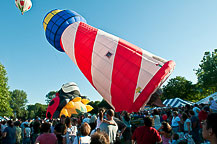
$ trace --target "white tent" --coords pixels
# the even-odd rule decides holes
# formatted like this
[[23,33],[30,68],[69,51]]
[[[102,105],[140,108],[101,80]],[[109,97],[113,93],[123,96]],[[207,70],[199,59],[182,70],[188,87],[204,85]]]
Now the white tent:
[[196,104],[202,104],[200,103],[208,104],[210,96],[211,98],[212,96],[215,101],[217,100],[217,92],[216,92],[212,94],[203,99],[199,100],[201,101],[196,102]]
[[175,107],[186,106],[184,105],[188,104],[192,105],[194,103],[192,102],[186,101],[179,98],[176,98],[172,99],[166,99],[163,103],[164,105],[169,106],[170,105],[171,107]]

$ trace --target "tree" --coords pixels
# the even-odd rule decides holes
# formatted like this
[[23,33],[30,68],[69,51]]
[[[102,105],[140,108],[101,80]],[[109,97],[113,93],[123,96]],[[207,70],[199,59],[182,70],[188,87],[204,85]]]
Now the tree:
[[8,86],[7,81],[8,83],[7,73],[3,65],[0,62],[0,115],[3,116],[11,116],[13,114],[12,111],[12,110],[9,103],[10,99],[9,87]]
[[110,104],[107,103],[107,100],[106,102],[103,98],[102,100],[99,104],[98,107],[101,108],[112,109],[112,106],[111,108]]
[[87,104],[90,105],[93,107],[93,110],[88,113],[94,114],[97,114],[98,113],[98,109],[99,107],[100,101],[91,101]]
[[30,118],[35,118],[37,116],[41,118],[45,118],[46,116],[47,105],[39,104],[41,103],[37,103],[33,105],[28,105],[27,107],[28,113],[29,111],[28,116]]
[[201,87],[206,89],[207,90],[211,93],[212,93],[216,92],[217,88],[217,56],[217,49],[215,49],[212,53],[210,52],[205,52],[202,61],[201,59],[201,64],[199,64],[199,67],[196,71],[195,69],[198,80],[198,84],[202,86]]
[[48,105],[51,100],[57,95],[54,95],[58,92],[56,91],[51,91],[44,97],[46,97],[45,101],[47,105]]
[[199,100],[200,98],[198,94],[199,92],[197,90],[196,85],[192,84],[192,82],[187,80],[184,77],[178,76],[175,78],[170,79],[167,85],[163,86],[163,93],[161,98],[162,100],[174,98],[178,98],[177,97],[185,100],[192,101]]
[[25,92],[22,90],[16,90],[18,89],[14,90],[11,92],[10,93],[11,100],[10,101],[10,105],[13,110],[14,114],[16,114],[16,117],[20,118],[23,117],[23,108],[24,110],[27,102],[28,102],[27,100],[27,96],[26,92]]

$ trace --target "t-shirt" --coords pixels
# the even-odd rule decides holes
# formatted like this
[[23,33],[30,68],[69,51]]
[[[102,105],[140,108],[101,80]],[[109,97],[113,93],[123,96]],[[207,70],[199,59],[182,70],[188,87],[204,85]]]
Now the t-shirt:
[[176,127],[180,125],[179,124],[178,122],[180,122],[180,118],[178,116],[174,118],[173,116],[172,121],[172,127]]
[[107,133],[109,137],[109,140],[111,144],[114,143],[115,139],[116,141],[116,136],[118,129],[117,123],[113,120],[111,122],[116,124],[114,125],[110,125],[106,123],[103,122],[100,126],[99,129],[100,127],[100,131],[103,131]]
[[21,139],[21,133],[22,131],[20,127],[15,127],[16,129],[16,139],[17,143],[19,143]]
[[36,141],[39,141],[40,144],[55,144],[57,140],[56,136],[54,135],[56,134],[50,133],[43,133],[45,134],[41,134],[41,135],[37,137]]
[[15,144],[16,142],[16,131],[15,127],[11,127],[9,126],[5,128],[4,131],[5,132],[7,133],[5,138],[2,139],[2,142],[6,144]]
[[66,139],[67,144],[71,144],[71,142],[73,142],[75,135],[76,137],[77,131],[77,127],[75,126],[70,127],[72,128],[67,128]]
[[190,131],[192,131],[192,127],[191,120],[190,119],[186,119],[184,123],[184,131],[187,132],[188,132],[188,127],[187,123],[190,123]]
[[158,130],[161,126],[160,120],[160,116],[158,115],[154,115],[154,125],[156,130]]
[[31,133],[31,129],[28,127],[26,127],[25,130],[25,137],[31,138],[30,137]]
[[[194,115],[194,116],[191,117],[192,129],[192,131],[199,131],[200,125],[199,118]],[[195,127],[193,127],[193,125],[195,122]]]
[[136,129],[133,134],[132,139],[138,143],[136,144],[156,144],[154,143],[159,142],[161,141],[161,137],[158,131],[154,128],[152,127],[143,126],[136,128]]
[[96,129],[99,128],[102,122],[98,116],[97,121]]
[[[75,137],[73,144],[78,144],[78,141],[79,141],[79,144],[89,144],[91,141],[91,137],[89,136],[81,136],[79,137]],[[78,139],[79,139],[79,140],[78,140]]]

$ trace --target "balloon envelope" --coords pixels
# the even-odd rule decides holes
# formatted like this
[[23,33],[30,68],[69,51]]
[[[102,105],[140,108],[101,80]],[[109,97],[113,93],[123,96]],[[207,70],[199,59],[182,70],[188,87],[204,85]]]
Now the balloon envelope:
[[32,8],[32,4],[31,0],[15,0],[15,3],[17,7],[21,12],[22,14],[27,11],[30,10],[31,6]]
[[[58,50],[66,53],[79,68],[92,85],[111,106],[117,111],[124,111],[133,112],[139,111],[140,108],[149,101],[150,97],[161,85],[173,71],[175,64],[173,61],[168,61],[150,53],[120,38],[93,27],[85,23],[86,22],[82,16],[74,12],[69,12],[69,9],[55,13],[49,12],[42,23],[46,23],[45,30],[46,36],[49,42]],[[47,16],[52,13],[52,18]],[[62,18],[64,14],[66,18]]]

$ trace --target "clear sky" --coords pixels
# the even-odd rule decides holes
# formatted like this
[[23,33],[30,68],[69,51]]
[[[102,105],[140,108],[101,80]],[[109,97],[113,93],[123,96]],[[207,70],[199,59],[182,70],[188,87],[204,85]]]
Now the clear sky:
[[15,89],[23,90],[27,93],[29,104],[40,103],[45,103],[45,95],[50,91],[55,90],[59,90],[62,84],[69,82],[76,82],[81,90],[81,94],[87,96],[93,101],[103,99],[86,79],[80,71],[66,54],[58,51],[50,45],[46,39],[42,24],[44,16],[50,11],[54,9],[68,9],[76,11],[86,19],[88,24],[124,39],[156,55],[168,60],[174,60],[176,63],[176,67],[169,79],[178,76],[182,76],[194,83],[198,80],[193,69],[197,69],[205,51],[213,51],[217,46],[217,0],[32,0],[33,6],[31,10],[22,15],[15,5],[14,0],[1,0],[0,19],[0,63],[4,65],[7,72],[8,80],[8,85],[11,91]]

